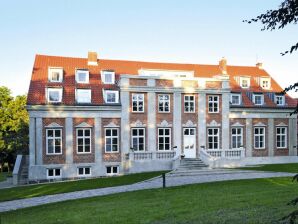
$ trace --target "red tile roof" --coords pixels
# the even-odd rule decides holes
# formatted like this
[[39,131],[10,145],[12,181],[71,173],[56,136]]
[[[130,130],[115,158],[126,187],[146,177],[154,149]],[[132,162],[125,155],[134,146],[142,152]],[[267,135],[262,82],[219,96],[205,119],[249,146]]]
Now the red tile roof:
[[[102,83],[100,73],[101,70],[115,70],[116,83],[120,74],[138,74],[138,69],[153,69],[176,70],[189,70],[194,71],[195,77],[212,77],[221,73],[219,65],[182,64],[132,61],[99,59],[97,66],[87,66],[87,58],[80,58],[64,57],[40,55],[36,55],[28,95],[28,105],[42,105],[46,104],[46,96],[45,91],[46,87],[63,86],[63,104],[68,105],[75,105],[75,89],[81,87],[91,88],[92,94],[92,105],[100,105],[104,104],[102,89],[117,89],[117,85],[108,85]],[[265,70],[250,66],[231,66],[227,65],[227,74],[230,75],[230,84],[232,92],[242,92],[244,106],[252,107],[253,104],[245,93],[246,91],[255,92],[264,92],[254,80],[255,77],[270,77],[270,76]],[[48,82],[48,67],[63,67],[64,74],[62,83],[52,83]],[[77,84],[75,81],[75,69],[89,69],[89,84]],[[249,89],[245,90],[240,88],[239,84],[235,80],[235,76],[251,76],[251,85]],[[271,78],[271,90],[267,90],[266,92],[279,92],[283,89]],[[296,101],[286,95],[286,101],[287,105],[292,107],[296,106]],[[276,106],[266,95],[265,98],[266,105],[272,107]]]

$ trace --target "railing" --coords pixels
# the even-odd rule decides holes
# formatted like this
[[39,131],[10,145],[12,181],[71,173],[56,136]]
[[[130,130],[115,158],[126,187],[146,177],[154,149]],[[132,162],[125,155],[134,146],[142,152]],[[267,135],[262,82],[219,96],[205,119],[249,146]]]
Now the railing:
[[154,151],[150,152],[146,151],[145,152],[141,152],[133,151],[135,152],[130,152],[129,155],[130,160],[170,160],[174,158],[176,154],[176,151]]
[[236,149],[215,149],[217,150],[211,149],[205,151],[212,157],[219,158],[235,159],[239,159],[245,157],[245,149],[243,148],[238,148]]

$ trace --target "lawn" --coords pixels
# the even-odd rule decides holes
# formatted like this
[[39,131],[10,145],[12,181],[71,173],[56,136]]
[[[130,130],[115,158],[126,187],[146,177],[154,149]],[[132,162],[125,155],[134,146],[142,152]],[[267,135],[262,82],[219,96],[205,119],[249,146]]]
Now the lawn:
[[106,196],[90,198],[51,204],[4,213],[0,214],[1,220],[1,224],[12,223],[22,224],[23,223],[41,223],[45,224],[56,223],[71,223],[90,224],[94,223],[133,224],[141,223],[166,224],[170,224],[225,223],[277,223],[280,218],[294,210],[294,207],[286,205],[288,201],[298,196],[298,184],[291,181],[291,178],[270,178],[266,179],[243,180],[207,183],[162,189],[144,190],[135,192],[123,193]]
[[254,167],[246,167],[236,168],[239,169],[250,170],[267,171],[281,172],[298,173],[298,163],[291,163],[287,164],[270,164],[262,165]]
[[0,202],[5,201],[26,198],[62,193],[92,189],[108,187],[124,185],[132,184],[138,182],[158,176],[166,171],[160,171],[158,172],[151,172],[135,174],[124,175],[124,176],[99,178],[71,181],[60,182],[54,183],[40,184],[25,186],[2,189],[0,189]]
[[9,175],[10,176],[11,176],[11,172],[7,173],[9,172],[0,172],[0,182],[5,181]]

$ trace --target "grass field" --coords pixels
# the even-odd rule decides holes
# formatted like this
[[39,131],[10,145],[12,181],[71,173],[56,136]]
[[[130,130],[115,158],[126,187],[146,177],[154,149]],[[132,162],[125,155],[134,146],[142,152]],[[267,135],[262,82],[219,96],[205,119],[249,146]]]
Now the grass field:
[[0,201],[5,201],[26,198],[62,193],[92,189],[108,187],[124,185],[130,184],[138,182],[158,176],[166,171],[160,171],[158,172],[150,172],[137,174],[133,174],[116,177],[98,178],[73,181],[60,182],[54,183],[40,184],[18,187],[8,188],[4,189],[0,189]]
[[283,172],[298,173],[298,163],[290,163],[288,164],[270,164],[262,165],[254,167],[242,167],[239,169],[250,170],[267,171]]
[[0,182],[5,181],[8,176],[11,176],[11,172],[7,173],[9,172],[0,172]]
[[298,196],[298,184],[291,181],[291,178],[271,178],[267,179],[243,180],[208,183],[162,189],[146,190],[78,200],[74,201],[69,201],[19,210],[0,214],[2,223],[0,224],[13,223],[21,224],[26,223],[41,223],[45,224],[56,223],[67,223],[71,224],[75,223],[86,224],[98,223],[103,224],[107,223],[120,224],[135,224],[139,223],[168,224],[176,223],[183,224],[212,223],[263,223],[277,223],[280,218],[294,210],[294,207],[286,205],[288,201]]

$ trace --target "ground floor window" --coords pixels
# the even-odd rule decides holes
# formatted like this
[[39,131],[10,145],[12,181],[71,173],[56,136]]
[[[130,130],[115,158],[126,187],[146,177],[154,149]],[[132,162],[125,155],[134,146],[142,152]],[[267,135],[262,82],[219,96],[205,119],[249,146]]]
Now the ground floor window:
[[47,170],[47,178],[49,179],[60,178],[61,176],[61,168],[50,168],[48,169]]
[[208,149],[219,149],[219,128],[209,128],[207,129],[208,137]]
[[134,151],[144,151],[145,149],[145,129],[143,128],[132,128],[131,131],[131,147],[132,147]]
[[119,166],[108,166],[107,165],[106,170],[107,175],[114,175],[119,174]]
[[263,127],[255,127],[254,130],[254,148],[257,149],[261,149],[265,148],[265,128]]
[[78,166],[77,171],[78,176],[91,176],[91,167],[79,167]]
[[243,146],[243,128],[238,127],[236,128],[232,128],[231,131],[231,138],[232,138],[231,140],[232,148],[239,148]]
[[158,131],[158,150],[170,150],[171,148],[171,129],[169,128],[159,128]]
[[48,155],[53,154],[62,154],[62,129],[46,129],[46,151]]
[[277,127],[276,130],[276,147],[279,148],[286,148],[287,146],[287,128],[285,127]]

